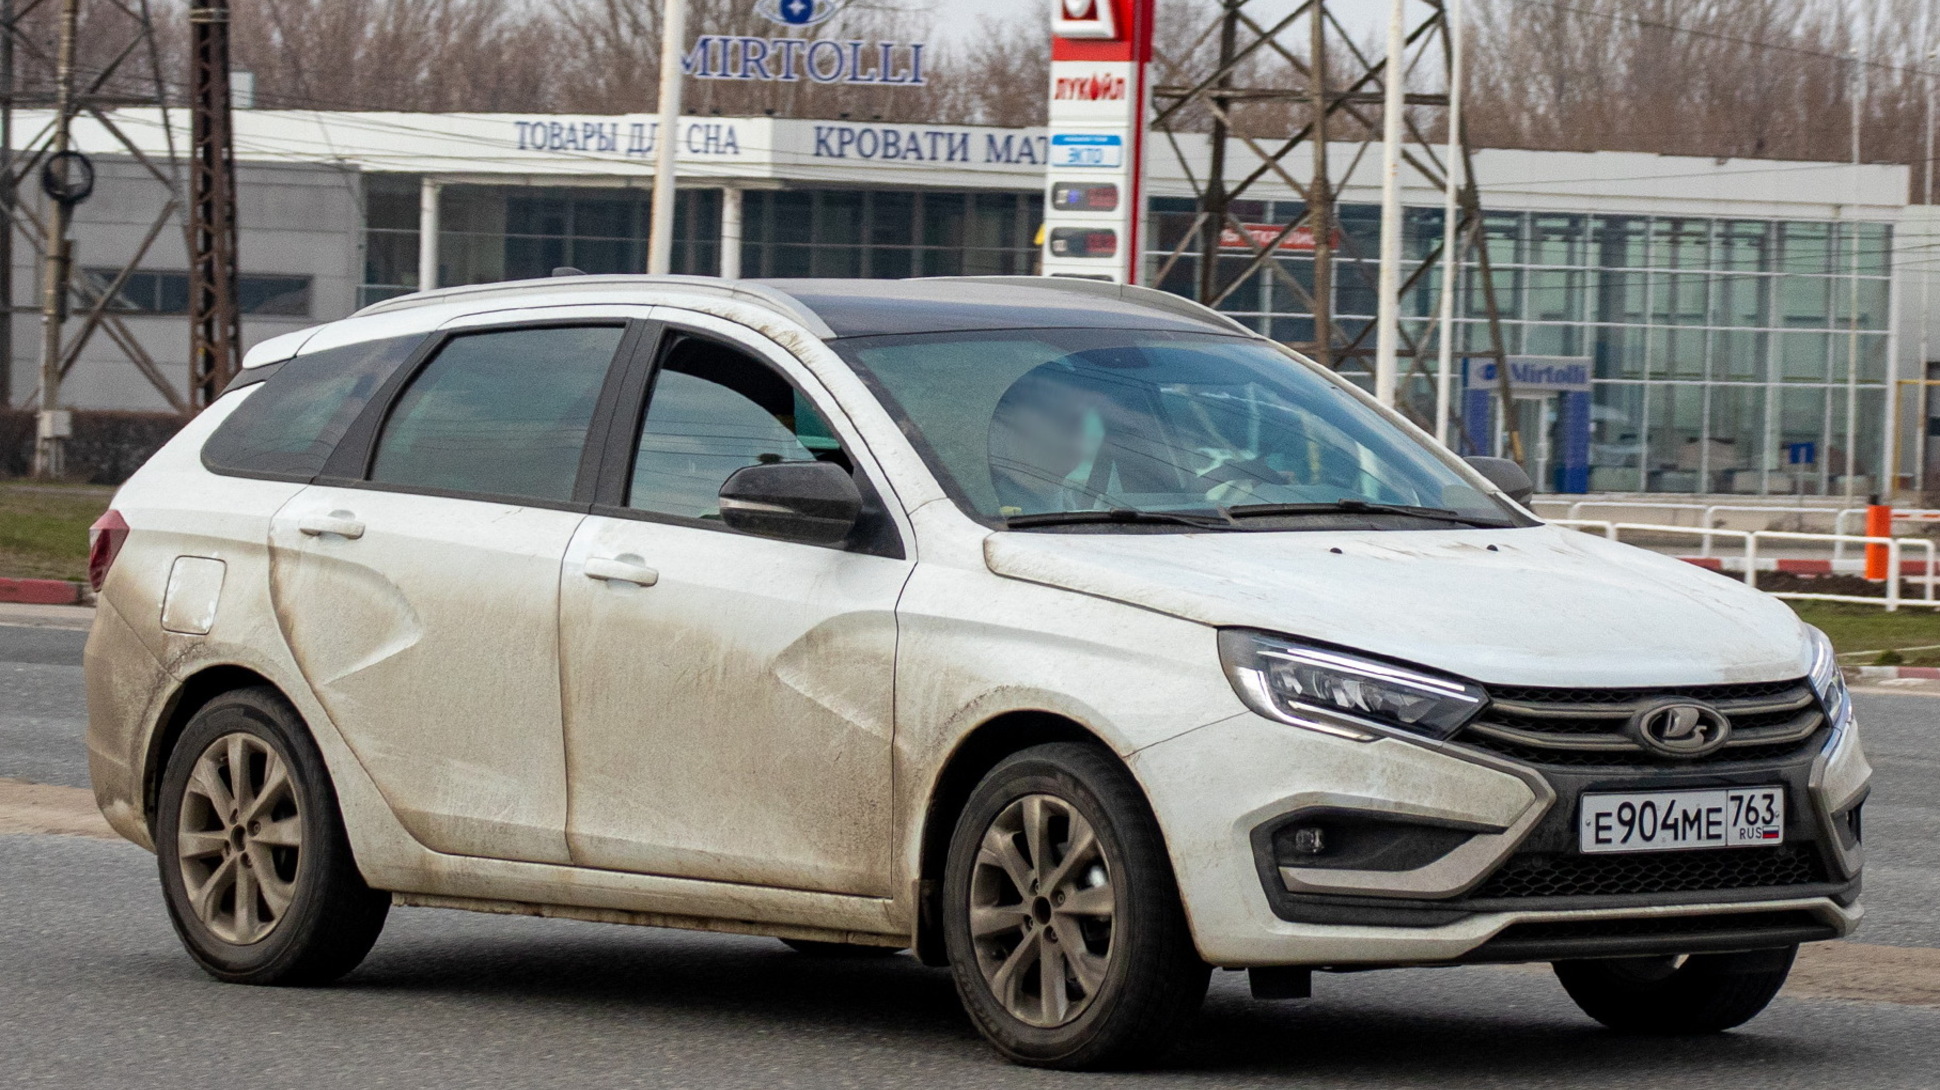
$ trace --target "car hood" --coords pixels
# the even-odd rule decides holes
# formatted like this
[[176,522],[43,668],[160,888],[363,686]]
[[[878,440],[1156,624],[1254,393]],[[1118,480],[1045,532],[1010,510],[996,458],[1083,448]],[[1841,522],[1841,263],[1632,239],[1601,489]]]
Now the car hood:
[[998,575],[1079,592],[1212,625],[1254,627],[1417,663],[1487,683],[1544,686],[1669,686],[1782,680],[1807,672],[1804,626],[1782,601],[1681,561],[1560,527],[1541,526],[1503,530],[1123,534],[999,532],[985,539],[986,564]]

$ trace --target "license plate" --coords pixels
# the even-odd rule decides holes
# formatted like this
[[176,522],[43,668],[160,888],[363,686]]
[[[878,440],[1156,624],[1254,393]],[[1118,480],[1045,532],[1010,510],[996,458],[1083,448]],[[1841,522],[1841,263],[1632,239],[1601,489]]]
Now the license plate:
[[1781,786],[1656,792],[1592,794],[1582,797],[1579,827],[1579,846],[1582,853],[1610,853],[1782,845],[1786,794]]

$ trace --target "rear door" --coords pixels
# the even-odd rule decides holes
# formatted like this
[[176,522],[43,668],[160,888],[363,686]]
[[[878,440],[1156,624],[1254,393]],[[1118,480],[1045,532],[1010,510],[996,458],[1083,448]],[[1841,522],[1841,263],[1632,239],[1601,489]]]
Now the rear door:
[[322,476],[281,510],[272,526],[272,582],[279,622],[311,686],[406,828],[426,846],[445,853],[549,862],[569,862],[557,636],[559,564],[588,507],[598,455],[586,438],[604,431],[607,387],[642,327],[620,319],[447,330],[397,375],[332,456]]
[[[847,894],[890,896],[895,606],[912,565],[890,494],[830,397],[779,346],[694,315],[666,329],[645,408],[615,419],[617,441],[606,459],[609,490],[572,540],[563,570],[560,620],[573,859],[585,866]],[[851,470],[867,500],[863,523],[847,543],[831,547],[762,538],[728,530],[719,520],[717,492],[733,471],[765,461],[831,461]]]

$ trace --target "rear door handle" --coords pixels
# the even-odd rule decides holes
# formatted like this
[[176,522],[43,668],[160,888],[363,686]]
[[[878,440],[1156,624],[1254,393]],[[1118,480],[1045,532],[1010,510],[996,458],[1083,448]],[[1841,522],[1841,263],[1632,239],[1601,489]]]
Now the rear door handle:
[[348,540],[356,540],[363,536],[366,528],[364,523],[351,516],[349,512],[334,512],[328,515],[315,515],[302,517],[298,522],[298,529],[306,536],[317,537],[328,534],[342,537]]
[[614,557],[597,557],[586,559],[584,566],[584,575],[595,580],[625,582],[647,587],[654,586],[660,577],[657,571],[645,565],[639,558],[629,555]]

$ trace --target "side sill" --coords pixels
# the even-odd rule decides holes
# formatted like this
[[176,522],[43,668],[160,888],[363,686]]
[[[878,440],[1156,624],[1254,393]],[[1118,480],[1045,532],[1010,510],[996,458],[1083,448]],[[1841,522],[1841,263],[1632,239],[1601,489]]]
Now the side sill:
[[488,899],[398,892],[392,895],[395,906],[439,908],[492,914],[530,916],[617,924],[862,945],[901,949],[911,946],[910,936],[817,928],[806,926],[722,918]]

